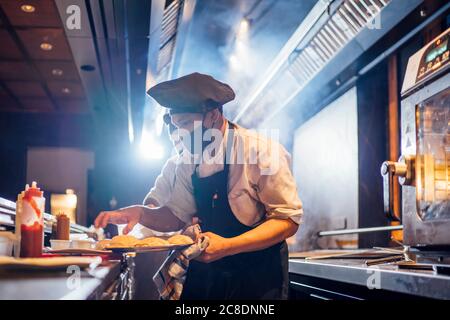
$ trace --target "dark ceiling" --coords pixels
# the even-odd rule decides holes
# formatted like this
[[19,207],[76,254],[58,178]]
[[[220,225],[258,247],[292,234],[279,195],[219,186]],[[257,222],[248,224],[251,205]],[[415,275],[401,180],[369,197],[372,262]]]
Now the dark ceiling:
[[[0,0],[0,112],[3,122],[19,130],[38,133],[33,135],[21,133],[22,137],[17,136],[16,130],[4,132],[3,136],[12,143],[24,143],[28,146],[45,144],[44,137],[51,136],[47,145],[78,145],[89,148],[106,147],[113,149],[135,147],[135,142],[139,142],[143,123],[146,100],[146,87],[169,76],[170,64],[175,51],[175,42],[178,29],[178,20],[184,4],[192,0],[142,0],[138,1],[114,0]],[[67,23],[70,13],[69,6],[80,8],[80,28],[69,28]],[[66,134],[60,135],[65,127],[74,129],[70,138]],[[33,128],[27,127],[31,122]]]
[[[157,82],[173,76],[195,71],[207,73],[231,84],[239,96],[227,110],[236,110],[267,67],[307,14],[317,0],[244,0],[211,1],[207,0],[141,0],[137,1],[113,0],[0,0],[0,113],[5,121],[14,127],[21,128],[33,124],[32,132],[37,133],[26,137],[20,143],[45,145],[44,137],[50,137],[49,145],[77,144],[77,135],[83,136],[81,146],[107,146],[112,147],[131,145],[130,127],[138,143],[146,114],[153,111],[145,108],[149,99],[145,95],[145,89]],[[243,17],[251,21],[249,37],[246,43],[248,63],[243,63],[245,68],[233,69],[228,58],[236,51],[236,30]],[[81,30],[68,30],[61,20],[66,18],[66,7],[73,4],[79,6],[84,17]],[[192,5],[193,15],[184,12],[182,22],[177,21],[188,4]],[[73,134],[60,139],[61,133],[67,127],[73,128]],[[92,65],[95,71],[88,72],[80,70],[82,65]],[[18,138],[8,131],[7,136],[13,140]],[[33,7],[32,12],[26,12],[26,4]],[[51,50],[44,50],[46,43],[51,44]],[[73,121],[75,125],[67,125]]]
[[[67,113],[83,114],[89,111],[83,88],[68,44],[65,35],[57,9],[53,1],[49,0],[31,1],[9,0],[0,0],[0,42],[2,46],[0,53],[0,112]],[[34,7],[28,11],[26,5],[30,5]]]

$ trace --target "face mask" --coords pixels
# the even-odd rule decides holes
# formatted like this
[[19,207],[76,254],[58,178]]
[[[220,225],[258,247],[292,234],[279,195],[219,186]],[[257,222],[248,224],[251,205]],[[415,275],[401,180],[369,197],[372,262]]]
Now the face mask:
[[170,139],[175,150],[177,154],[181,154],[182,150],[183,152],[184,147],[176,131],[177,130],[175,130],[170,133]]
[[[197,155],[201,156],[206,147],[212,142],[210,141],[204,141],[203,138],[205,133],[209,129],[204,126],[204,114],[203,119],[194,121],[194,127],[192,131],[187,134],[187,132],[182,132],[185,134],[181,136],[180,140],[183,145],[184,149],[193,155]],[[213,126],[214,128],[215,123],[214,121]]]

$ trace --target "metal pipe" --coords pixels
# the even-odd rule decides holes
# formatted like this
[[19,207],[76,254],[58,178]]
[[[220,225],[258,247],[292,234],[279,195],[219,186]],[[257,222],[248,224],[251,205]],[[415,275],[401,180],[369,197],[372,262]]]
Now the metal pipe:
[[403,225],[397,225],[395,226],[375,227],[365,228],[347,229],[339,230],[321,231],[316,234],[320,237],[327,236],[343,235],[350,234],[368,233],[371,232],[377,232],[388,231],[401,230],[403,229]]

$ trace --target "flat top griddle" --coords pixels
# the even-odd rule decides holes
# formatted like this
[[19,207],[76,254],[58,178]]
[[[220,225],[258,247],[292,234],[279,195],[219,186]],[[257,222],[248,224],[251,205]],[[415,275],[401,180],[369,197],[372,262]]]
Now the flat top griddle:
[[361,250],[318,250],[302,252],[291,253],[288,258],[295,259],[317,260],[322,259],[380,259],[398,255],[400,254],[397,252],[388,251],[373,249],[365,249]]

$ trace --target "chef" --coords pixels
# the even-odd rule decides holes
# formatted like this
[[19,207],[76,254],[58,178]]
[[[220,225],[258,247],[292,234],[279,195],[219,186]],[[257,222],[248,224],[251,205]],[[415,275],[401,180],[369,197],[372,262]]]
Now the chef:
[[[201,161],[185,161],[176,167],[176,179],[171,198],[163,207],[153,208],[134,206],[111,212],[102,212],[96,220],[96,226],[103,227],[108,223],[127,223],[129,229],[139,222],[153,229],[178,229],[190,222],[194,216],[198,217],[204,236],[209,237],[210,243],[202,255],[190,264],[181,298],[186,299],[286,299],[288,290],[288,251],[285,239],[296,233],[303,213],[302,206],[290,168],[290,155],[280,144],[234,124],[223,117],[222,106],[235,98],[234,91],[227,85],[207,75],[195,73],[177,79],[161,83],[151,88],[148,92],[160,105],[169,109],[172,123],[181,131],[192,133],[189,140],[184,133],[182,142],[192,155],[191,160],[199,153]],[[200,152],[194,148],[196,135],[201,137]]]

